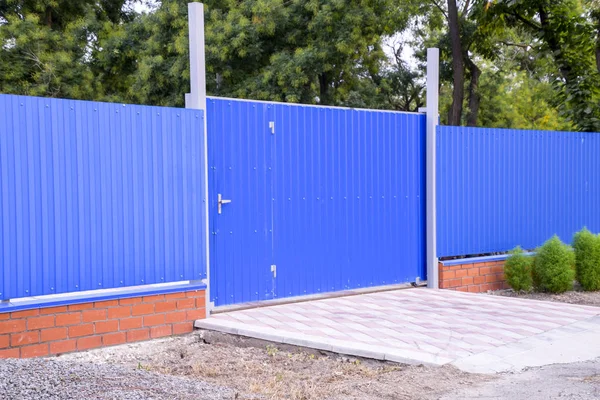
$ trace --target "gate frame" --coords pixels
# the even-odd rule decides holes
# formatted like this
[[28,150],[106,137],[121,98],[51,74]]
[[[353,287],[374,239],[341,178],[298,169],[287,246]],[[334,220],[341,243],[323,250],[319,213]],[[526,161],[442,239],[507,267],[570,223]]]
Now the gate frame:
[[426,254],[427,276],[427,288],[439,289],[437,246],[436,181],[436,130],[439,120],[439,48],[429,48],[427,51],[427,71],[426,118],[426,206],[425,210],[426,220]]
[[[436,198],[436,128],[439,122],[439,48],[427,48],[426,103],[426,205],[425,209],[426,223],[426,262],[427,284],[428,288],[438,289],[438,276]],[[205,228],[206,234],[206,287],[206,303],[207,317],[215,306],[210,300],[210,220],[208,180],[208,167],[206,95],[206,86],[204,20],[204,4],[197,2],[188,3],[188,19],[190,62],[190,93],[185,93],[185,107],[204,110],[205,180],[206,184],[204,198],[205,209],[207,217]]]
[[206,251],[206,278],[204,283],[206,284],[206,317],[210,316],[212,310],[215,306],[210,300],[210,215],[209,204],[208,171],[207,128],[206,84],[205,53],[204,4],[197,2],[188,3],[188,22],[189,44],[190,70],[190,93],[185,93],[185,108],[195,109],[199,109],[203,110],[203,117],[204,131],[203,135],[204,147],[204,174],[205,180],[204,197],[203,201],[206,215],[205,229],[206,239],[205,243]]

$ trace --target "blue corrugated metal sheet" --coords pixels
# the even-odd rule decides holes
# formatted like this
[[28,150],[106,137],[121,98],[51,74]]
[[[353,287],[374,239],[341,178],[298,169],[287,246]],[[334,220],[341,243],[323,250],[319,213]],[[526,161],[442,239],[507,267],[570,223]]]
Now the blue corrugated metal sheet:
[[203,115],[200,111],[166,108],[0,95],[0,277],[0,299],[198,279],[206,276],[204,189]]
[[[208,106],[209,162],[212,167],[210,183],[213,240],[211,246],[211,276],[212,300],[220,305],[412,281],[425,278],[424,241],[424,183],[425,115],[232,100],[211,98]],[[233,203],[223,205],[223,213],[218,216],[216,201],[219,192]],[[274,135],[268,125],[271,121],[275,124]],[[276,265],[276,274],[271,273],[271,265]]]
[[600,232],[600,172],[600,134],[594,133],[536,131],[474,128],[439,126],[437,133],[437,163],[438,257],[506,251],[518,245],[530,250],[540,245],[555,233],[564,241],[570,242],[574,233],[585,226],[596,232]]
[[[207,103],[209,164],[209,199],[211,231],[210,253],[211,261],[211,299],[218,305],[269,299],[273,298],[270,268],[272,261],[272,204],[271,200],[272,174],[272,137],[269,129],[270,107],[265,103],[209,99]],[[222,213],[218,214],[217,197],[219,193],[233,202],[222,206]]]

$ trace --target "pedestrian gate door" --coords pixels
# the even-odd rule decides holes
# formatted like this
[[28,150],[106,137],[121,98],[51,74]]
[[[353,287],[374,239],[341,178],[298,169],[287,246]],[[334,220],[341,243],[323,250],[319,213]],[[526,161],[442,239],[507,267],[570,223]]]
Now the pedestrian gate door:
[[425,278],[425,186],[425,114],[348,109],[208,98],[209,199],[211,232],[210,251],[211,299],[216,306],[415,281]]

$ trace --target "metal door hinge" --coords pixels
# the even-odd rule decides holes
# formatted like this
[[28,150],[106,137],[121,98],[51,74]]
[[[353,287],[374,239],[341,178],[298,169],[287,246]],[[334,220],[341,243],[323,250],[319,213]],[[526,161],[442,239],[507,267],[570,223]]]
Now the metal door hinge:
[[272,134],[276,133],[275,132],[275,123],[274,121],[270,121],[269,123],[269,127],[271,131]]
[[222,205],[225,204],[231,203],[231,200],[222,199],[222,196],[219,192],[218,197],[218,214],[221,214],[222,212]]
[[271,265],[271,271],[273,274],[273,278],[276,278],[277,269],[276,265]]

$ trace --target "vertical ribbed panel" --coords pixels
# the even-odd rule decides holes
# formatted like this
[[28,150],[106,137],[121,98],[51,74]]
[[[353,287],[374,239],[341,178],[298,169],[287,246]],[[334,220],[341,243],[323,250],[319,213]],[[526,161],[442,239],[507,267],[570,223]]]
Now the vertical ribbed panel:
[[508,251],[518,245],[531,250],[556,234],[565,242],[570,242],[575,232],[586,226],[594,232],[600,232],[600,213],[597,208],[600,203],[600,135],[596,133],[564,132],[492,129],[440,126],[437,132],[437,169],[438,257]]
[[[269,128],[270,106],[264,103],[211,99],[207,100],[209,164],[209,187],[211,227],[211,299],[217,305],[239,303],[273,298],[273,284],[270,269],[272,262],[272,247],[271,162],[272,140]],[[232,202],[222,206],[222,213],[218,215],[217,194]]]
[[198,279],[206,277],[204,190],[203,116],[202,111],[4,95],[0,95],[0,245],[0,299],[12,298]]
[[[412,281],[425,278],[424,241],[424,139],[425,115],[269,103],[211,98],[208,105],[209,159],[212,177],[209,181],[212,231],[211,270],[212,300],[221,305]],[[218,192],[233,203],[223,205],[223,214],[216,214]],[[275,134],[269,128],[269,121],[275,122]],[[271,272],[271,265],[276,265],[276,278]]]

